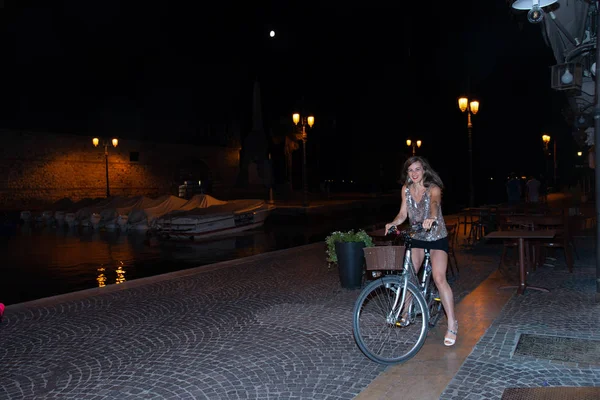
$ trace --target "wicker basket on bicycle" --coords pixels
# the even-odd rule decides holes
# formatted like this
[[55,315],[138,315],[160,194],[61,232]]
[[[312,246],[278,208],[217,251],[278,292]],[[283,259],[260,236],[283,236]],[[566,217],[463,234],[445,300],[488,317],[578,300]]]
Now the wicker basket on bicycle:
[[405,246],[377,246],[373,247],[367,247],[363,249],[366,262],[366,270],[399,270],[403,269],[403,263],[405,252]]

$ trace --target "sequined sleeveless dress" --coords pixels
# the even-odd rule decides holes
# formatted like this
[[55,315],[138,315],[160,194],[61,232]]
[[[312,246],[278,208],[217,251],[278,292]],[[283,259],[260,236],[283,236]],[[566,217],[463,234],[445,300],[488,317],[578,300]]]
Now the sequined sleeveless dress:
[[[409,221],[411,225],[421,223],[430,216],[431,199],[430,192],[430,187],[428,187],[422,197],[420,202],[417,203],[411,194],[408,186],[407,185],[405,194],[406,196],[407,208]],[[429,231],[425,231],[415,234],[414,239],[418,240],[432,242],[444,238],[448,235],[442,213],[441,204],[438,204],[437,217],[437,224],[432,227]]]

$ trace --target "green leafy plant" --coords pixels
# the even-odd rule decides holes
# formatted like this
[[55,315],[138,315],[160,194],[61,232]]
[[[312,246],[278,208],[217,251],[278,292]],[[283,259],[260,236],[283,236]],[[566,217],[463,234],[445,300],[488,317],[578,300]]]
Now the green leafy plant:
[[336,231],[327,236],[325,241],[326,243],[326,247],[327,261],[336,263],[338,261],[335,249],[335,242],[363,242],[365,245],[365,247],[370,247],[374,246],[372,239],[363,229],[356,231],[352,230],[345,232]]

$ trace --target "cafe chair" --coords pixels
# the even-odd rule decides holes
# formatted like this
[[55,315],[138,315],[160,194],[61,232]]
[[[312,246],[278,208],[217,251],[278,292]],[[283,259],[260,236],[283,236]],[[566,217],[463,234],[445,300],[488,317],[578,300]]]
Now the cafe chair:
[[464,209],[459,212],[458,227],[459,230],[461,225],[463,226],[464,233],[463,231],[463,236],[468,237],[467,234],[467,230],[469,226],[469,232],[470,234],[472,225],[476,222],[475,219],[475,215],[468,209]]
[[489,230],[491,222],[491,213],[490,209],[479,209],[476,214],[471,225],[471,230],[469,235],[473,243],[482,239]]
[[541,217],[536,219],[536,229],[547,229],[556,230],[556,236],[552,239],[542,241],[538,242],[537,246],[546,251],[539,251],[540,255],[539,264],[543,265],[544,258],[548,249],[554,249],[558,248],[563,250],[566,262],[569,272],[573,272],[573,261],[574,245],[570,233],[567,214],[560,216],[549,216]]
[[458,223],[453,223],[451,224],[447,224],[446,227],[448,234],[449,247],[448,258],[448,266],[452,277],[458,276],[459,272],[458,264],[457,259],[455,252],[455,246],[457,241],[458,227]]

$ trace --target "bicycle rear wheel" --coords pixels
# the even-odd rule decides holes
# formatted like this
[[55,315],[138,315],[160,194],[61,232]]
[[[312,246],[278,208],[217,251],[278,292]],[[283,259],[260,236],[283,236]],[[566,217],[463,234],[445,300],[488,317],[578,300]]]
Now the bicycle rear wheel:
[[[428,318],[427,305],[422,294],[414,284],[408,281],[405,305],[398,305],[393,309],[397,291],[404,289],[404,279],[399,276],[386,276],[372,282],[363,289],[356,301],[353,316],[353,330],[355,341],[362,352],[370,359],[378,363],[389,365],[403,362],[413,357],[420,349],[425,342],[428,326]],[[399,320],[403,316],[407,317],[410,323],[406,326]],[[394,315],[399,315],[398,320]]]

